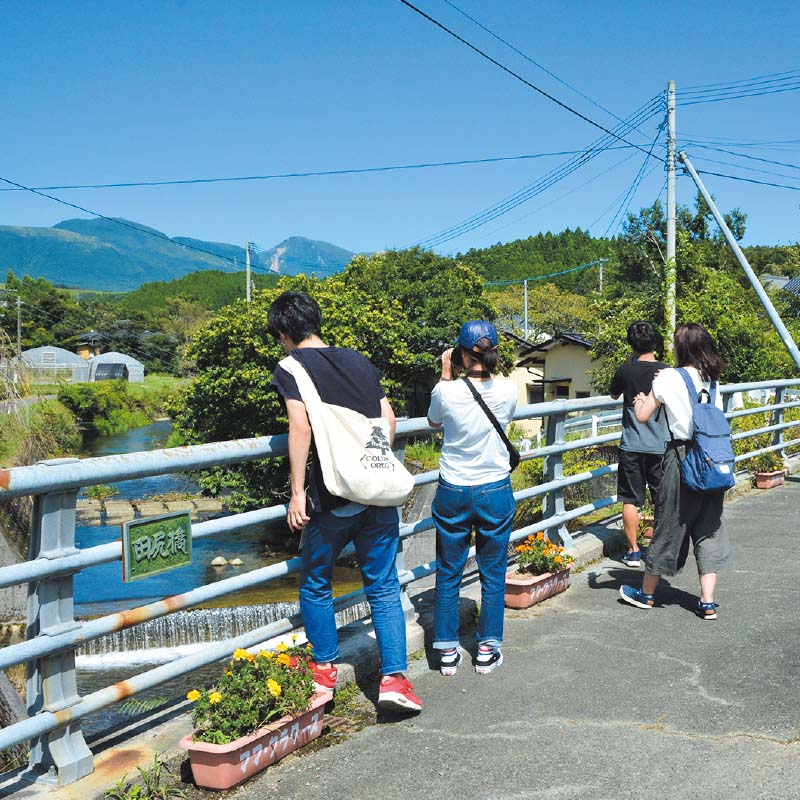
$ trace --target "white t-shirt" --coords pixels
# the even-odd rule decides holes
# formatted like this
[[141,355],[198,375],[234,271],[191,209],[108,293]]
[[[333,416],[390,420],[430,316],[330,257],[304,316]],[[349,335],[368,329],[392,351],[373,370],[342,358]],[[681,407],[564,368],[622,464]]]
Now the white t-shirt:
[[[428,414],[430,421],[443,426],[444,440],[440,462],[440,477],[450,484],[474,486],[501,480],[509,476],[509,457],[507,448],[487,416],[462,380],[440,381],[433,389]],[[517,387],[512,381],[502,378],[495,378],[484,382],[472,383],[504,429],[509,425],[516,409],[517,399]]]
[[[652,391],[656,399],[663,403],[666,409],[668,423],[674,439],[687,440],[691,438],[692,420],[692,405],[685,382],[677,370],[673,368],[668,368],[661,371],[653,381]],[[711,383],[702,381],[698,370],[691,366],[686,368],[698,392],[704,389],[708,391]],[[719,382],[717,382],[715,404],[719,409],[723,408]]]

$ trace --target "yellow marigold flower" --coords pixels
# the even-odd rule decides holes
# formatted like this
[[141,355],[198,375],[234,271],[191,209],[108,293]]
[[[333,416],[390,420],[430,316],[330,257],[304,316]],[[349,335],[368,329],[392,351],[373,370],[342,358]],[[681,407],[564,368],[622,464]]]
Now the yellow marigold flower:
[[554,559],[555,563],[560,565],[562,563],[562,559],[561,556],[556,555]]
[[544,539],[544,534],[543,532],[539,532],[538,534],[537,532],[536,539],[538,541],[543,541]]
[[267,688],[270,694],[275,697],[279,697],[282,692],[282,688],[276,680],[269,678],[267,682]]
[[288,646],[285,644],[281,642],[276,646],[276,650],[280,653],[282,653],[288,650]]
[[248,651],[242,648],[238,648],[240,649],[235,650],[233,654],[233,660],[243,660],[247,659],[249,655]]
[[260,658],[268,658],[266,659],[272,658],[273,654],[270,651],[260,650],[257,655]]
[[296,643],[298,637],[297,636],[294,632],[291,636],[291,639],[293,644]]
[[187,693],[186,697],[188,700],[193,702],[199,699],[201,695],[200,691],[193,689]]
[[250,662],[254,662],[256,657],[254,654],[248,652],[246,656],[246,660]]
[[221,702],[222,696],[220,692],[216,691],[209,694],[209,702],[212,704],[217,704]]
[[285,653],[282,653],[276,657],[276,662],[284,666],[291,666],[291,659],[289,655]]

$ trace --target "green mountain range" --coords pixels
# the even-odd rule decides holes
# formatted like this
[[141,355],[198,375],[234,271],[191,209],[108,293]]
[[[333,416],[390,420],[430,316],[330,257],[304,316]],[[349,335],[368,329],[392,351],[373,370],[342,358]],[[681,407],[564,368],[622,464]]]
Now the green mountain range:
[[[66,220],[50,228],[0,226],[0,278],[10,269],[18,276],[42,277],[57,285],[107,291],[129,291],[146,282],[178,279],[191,272],[210,269],[232,272],[245,269],[245,248],[236,245],[179,237],[171,238],[159,231],[124,219],[114,221],[96,218]],[[353,253],[330,243],[298,237],[291,237],[268,250],[250,253],[254,273],[282,274],[314,273],[322,277],[338,272],[348,263]]]

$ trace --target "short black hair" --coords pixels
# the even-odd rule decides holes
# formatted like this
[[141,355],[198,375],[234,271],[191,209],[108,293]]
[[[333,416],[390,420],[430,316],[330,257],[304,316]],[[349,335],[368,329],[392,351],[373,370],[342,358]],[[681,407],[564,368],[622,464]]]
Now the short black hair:
[[655,351],[661,349],[663,342],[662,338],[655,327],[648,321],[641,320],[633,323],[628,327],[627,334],[627,341],[635,353],[640,354]]
[[276,340],[282,334],[287,335],[296,346],[313,335],[321,336],[321,312],[318,304],[313,298],[303,292],[287,291],[280,295],[271,305],[268,312],[268,331]]

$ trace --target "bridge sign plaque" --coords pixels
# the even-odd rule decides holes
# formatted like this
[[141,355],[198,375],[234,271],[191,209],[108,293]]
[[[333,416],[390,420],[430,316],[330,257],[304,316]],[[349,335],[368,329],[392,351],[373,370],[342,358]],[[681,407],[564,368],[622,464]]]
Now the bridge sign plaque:
[[123,581],[127,582],[144,578],[190,564],[191,560],[191,512],[181,511],[123,523],[122,541],[123,545]]

